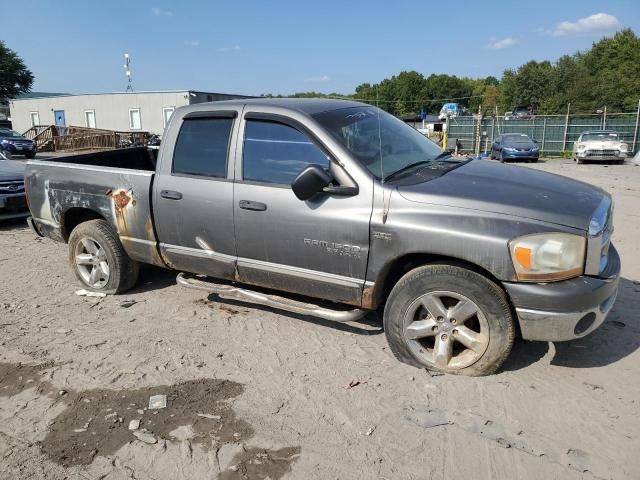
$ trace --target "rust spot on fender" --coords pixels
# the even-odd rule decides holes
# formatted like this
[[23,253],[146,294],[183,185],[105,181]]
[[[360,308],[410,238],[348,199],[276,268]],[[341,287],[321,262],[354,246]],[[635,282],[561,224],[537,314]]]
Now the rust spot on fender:
[[129,231],[126,218],[127,216],[127,206],[135,207],[136,202],[133,197],[133,192],[130,190],[126,190],[121,188],[114,191],[110,190],[107,190],[106,195],[112,198],[114,206],[115,219],[117,228],[120,235],[129,236]]
[[[132,200],[132,193],[123,189],[120,189],[115,192],[109,191],[107,192],[107,196],[109,196],[114,200],[114,204],[117,209],[124,209]],[[135,206],[135,201],[134,199],[131,206]]]

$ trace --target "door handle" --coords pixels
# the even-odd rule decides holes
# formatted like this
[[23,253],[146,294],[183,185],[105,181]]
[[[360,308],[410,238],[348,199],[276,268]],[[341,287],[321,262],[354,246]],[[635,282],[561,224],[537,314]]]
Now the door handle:
[[256,211],[263,211],[267,210],[267,205],[263,203],[259,202],[252,201],[246,200],[240,200],[239,203],[239,207],[242,209]]
[[162,198],[173,200],[179,200],[183,197],[182,193],[175,191],[166,190],[162,190],[160,194]]

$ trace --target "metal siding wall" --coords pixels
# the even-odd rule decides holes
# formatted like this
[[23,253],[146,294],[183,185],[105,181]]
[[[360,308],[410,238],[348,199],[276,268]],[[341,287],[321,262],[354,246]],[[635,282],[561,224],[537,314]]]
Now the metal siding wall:
[[53,110],[64,110],[67,126],[85,126],[84,110],[95,110],[96,128],[102,128],[121,131],[130,131],[129,124],[129,109],[140,108],[141,114],[141,130],[153,133],[162,134],[164,129],[163,107],[179,107],[189,104],[188,92],[166,92],[86,95],[40,98],[10,101],[11,115],[14,129],[21,133],[31,128],[30,112],[38,111],[41,125],[54,125]]

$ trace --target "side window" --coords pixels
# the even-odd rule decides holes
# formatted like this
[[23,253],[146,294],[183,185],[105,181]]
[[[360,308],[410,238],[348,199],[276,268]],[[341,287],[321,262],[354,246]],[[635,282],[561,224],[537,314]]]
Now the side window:
[[226,169],[230,134],[233,122],[232,118],[198,118],[196,119],[186,119],[181,127],[175,147],[173,161],[173,172],[178,173],[221,178],[226,177]]
[[329,159],[325,153],[304,134],[298,130],[287,125],[275,122],[256,120],[248,120],[246,124],[243,159],[243,179],[246,180],[278,184],[291,184],[295,178],[303,169],[312,164],[316,164],[329,169]]

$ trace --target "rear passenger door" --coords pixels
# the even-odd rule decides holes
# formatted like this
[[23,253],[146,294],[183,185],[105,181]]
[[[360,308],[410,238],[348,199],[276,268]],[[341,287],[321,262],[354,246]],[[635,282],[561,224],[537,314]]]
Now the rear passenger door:
[[233,156],[235,140],[235,126],[238,119],[239,109],[219,112],[192,112],[170,128],[162,142],[169,145],[175,142],[174,152],[162,152],[161,169],[156,180],[154,206],[157,234],[163,256],[174,269],[206,274],[220,278],[234,278],[236,254],[233,219]]
[[341,169],[311,132],[281,116],[277,120],[248,115],[240,126],[234,202],[239,276],[245,282],[347,303],[359,304],[365,279],[369,240],[369,223],[372,207],[372,199],[363,193],[353,196],[319,194],[307,201],[297,199],[290,186],[295,177],[308,165],[315,164],[328,170]]

